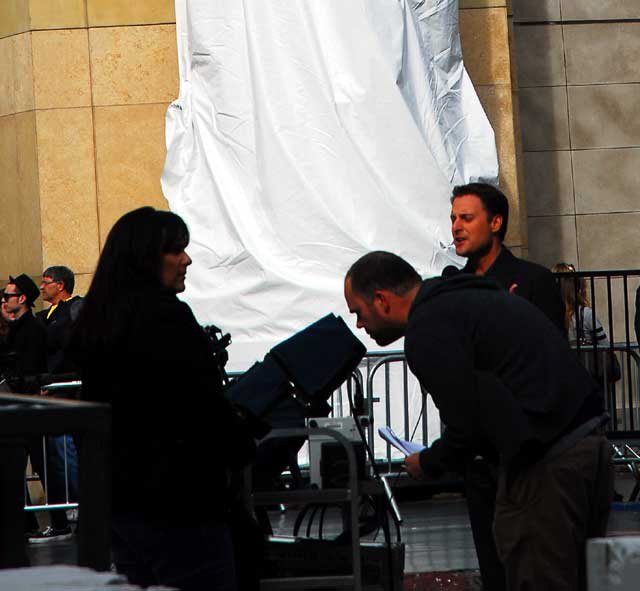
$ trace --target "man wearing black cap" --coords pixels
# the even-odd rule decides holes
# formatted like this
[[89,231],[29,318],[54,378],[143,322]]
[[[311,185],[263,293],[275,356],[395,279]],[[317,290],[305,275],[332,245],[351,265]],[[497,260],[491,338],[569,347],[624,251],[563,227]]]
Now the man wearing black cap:
[[[15,371],[12,381],[12,390],[19,393],[38,394],[41,389],[35,377],[47,371],[46,348],[46,329],[33,315],[32,308],[40,293],[39,288],[27,274],[21,274],[15,278],[11,276],[2,294],[2,314],[9,324],[6,349],[15,355]],[[51,527],[46,528],[44,532],[38,532],[29,538],[29,542],[36,542],[65,539],[71,536],[71,531],[64,510],[51,511]],[[33,466],[44,482],[45,469],[41,438],[27,441],[26,447]],[[49,502],[55,503],[62,500],[59,491],[49,490]]]
[[17,392],[34,394],[39,392],[39,386],[33,381],[25,379],[46,372],[46,332],[43,326],[36,320],[31,310],[40,293],[38,287],[28,275],[22,274],[14,278],[11,275],[2,295],[2,313],[9,324],[9,331],[7,339],[7,350],[15,354],[16,378],[13,388]]

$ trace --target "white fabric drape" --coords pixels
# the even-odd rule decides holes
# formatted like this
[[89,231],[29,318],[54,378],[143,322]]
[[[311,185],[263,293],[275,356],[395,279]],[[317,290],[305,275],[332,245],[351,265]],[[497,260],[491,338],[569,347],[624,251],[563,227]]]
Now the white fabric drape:
[[456,0],[175,0],[181,93],[167,110],[167,157],[161,185],[171,208],[185,218],[193,238],[188,250],[193,259],[184,296],[202,323],[214,323],[233,335],[230,368],[245,369],[272,346],[330,311],[348,318],[342,294],[344,273],[359,256],[373,249],[390,250],[406,258],[424,275],[436,274],[447,264],[460,263],[450,249],[449,200],[451,185],[478,179],[496,181],[497,161],[494,136],[463,66],[457,24],[458,7]]

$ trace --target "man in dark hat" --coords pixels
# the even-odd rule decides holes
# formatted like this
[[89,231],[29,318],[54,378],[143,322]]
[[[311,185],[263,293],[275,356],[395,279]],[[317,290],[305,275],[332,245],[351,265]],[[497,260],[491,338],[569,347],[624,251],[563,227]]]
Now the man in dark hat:
[[[12,391],[20,393],[39,394],[40,388],[36,376],[47,372],[47,339],[45,326],[35,318],[32,312],[34,303],[40,294],[40,290],[33,280],[25,273],[15,277],[11,276],[2,293],[2,314],[9,324],[6,349],[15,356],[15,370],[11,382]],[[51,511],[52,526],[29,537],[30,542],[66,539],[72,535],[64,510]],[[46,468],[42,451],[42,441],[37,438],[28,441],[26,447],[35,471],[40,475],[43,483]],[[60,495],[51,490],[49,496],[49,501],[54,503],[60,501]],[[31,522],[30,529],[37,524]]]
[[2,313],[9,324],[9,332],[7,338],[7,350],[15,354],[15,361],[16,379],[12,388],[17,392],[34,394],[39,392],[39,386],[27,378],[46,372],[46,332],[43,326],[37,321],[32,312],[32,308],[40,292],[34,281],[26,274],[21,274],[15,278],[11,276],[2,294]]

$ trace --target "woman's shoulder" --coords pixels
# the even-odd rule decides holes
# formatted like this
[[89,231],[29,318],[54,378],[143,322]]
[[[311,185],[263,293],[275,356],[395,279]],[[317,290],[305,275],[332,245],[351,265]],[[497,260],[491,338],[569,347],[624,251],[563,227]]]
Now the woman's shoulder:
[[156,292],[141,298],[136,301],[133,312],[133,338],[156,339],[160,342],[169,339],[189,339],[199,332],[199,327],[193,313],[188,305],[177,298],[174,293]]
[[170,292],[155,290],[137,292],[133,297],[131,301],[133,312],[137,315],[141,315],[144,319],[180,317],[193,317],[193,313],[188,305],[177,298],[176,295]]

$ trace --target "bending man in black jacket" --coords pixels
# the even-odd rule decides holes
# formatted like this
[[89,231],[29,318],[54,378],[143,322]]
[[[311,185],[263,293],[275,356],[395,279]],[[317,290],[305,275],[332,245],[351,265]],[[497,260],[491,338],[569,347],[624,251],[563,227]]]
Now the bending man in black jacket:
[[475,453],[497,459],[500,473],[495,518],[495,541],[506,571],[507,589],[579,590],[585,588],[584,545],[587,537],[604,535],[611,498],[613,473],[606,438],[598,433],[605,418],[596,385],[570,349],[568,343],[543,314],[523,298],[514,297],[492,282],[463,273],[449,279],[435,278],[423,282],[409,263],[390,253],[376,252],[364,256],[350,268],[345,280],[345,299],[360,328],[364,328],[379,345],[388,345],[404,335],[407,362],[425,390],[431,394],[448,428],[430,448],[406,458],[407,470],[414,476],[436,477],[444,464],[458,470]]

